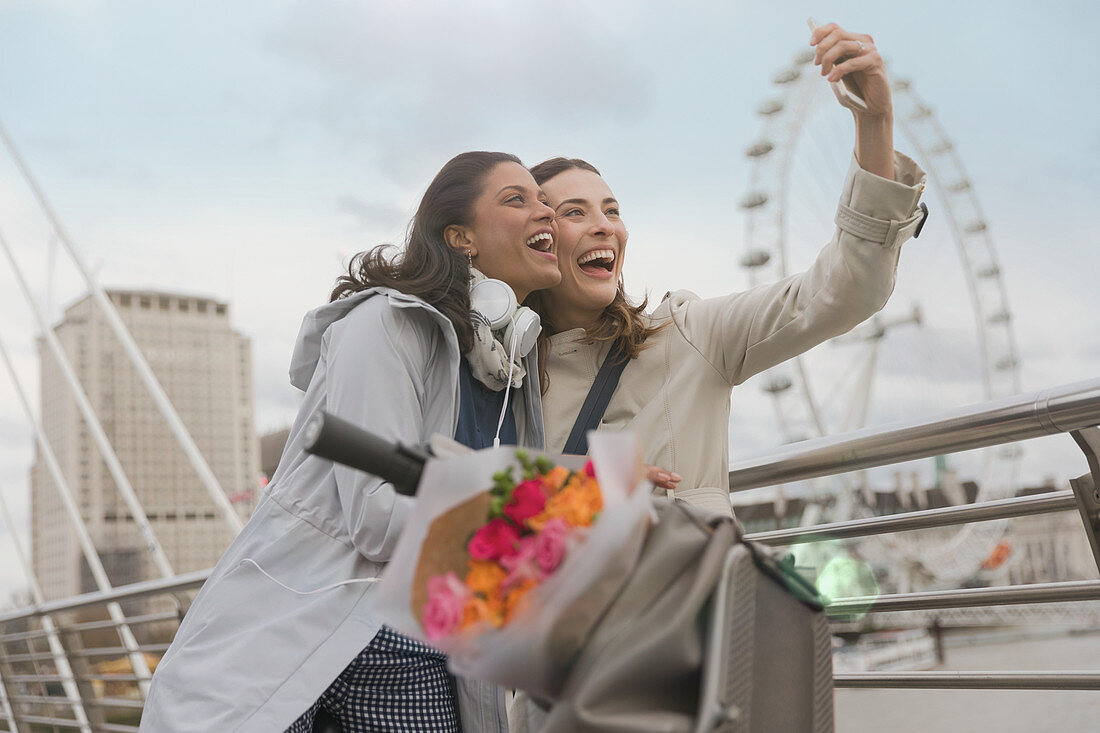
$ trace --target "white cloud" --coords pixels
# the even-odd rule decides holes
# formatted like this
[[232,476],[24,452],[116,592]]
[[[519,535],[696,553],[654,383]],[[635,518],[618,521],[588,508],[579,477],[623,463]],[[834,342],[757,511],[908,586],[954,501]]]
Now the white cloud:
[[286,58],[317,71],[322,83],[296,105],[298,113],[322,125],[356,155],[401,183],[423,184],[425,173],[461,149],[478,146],[494,148],[491,140],[543,131],[591,133],[592,128],[628,123],[643,115],[651,103],[650,85],[644,69],[622,47],[623,28],[582,22],[586,19],[614,14],[614,6],[599,8],[570,0],[550,8],[540,5],[435,2],[309,3],[293,7],[282,27],[270,34],[270,46]]
[[337,199],[337,209],[356,218],[361,228],[379,228],[397,230],[411,219],[411,214],[402,207],[392,204],[375,202],[363,197],[348,194]]

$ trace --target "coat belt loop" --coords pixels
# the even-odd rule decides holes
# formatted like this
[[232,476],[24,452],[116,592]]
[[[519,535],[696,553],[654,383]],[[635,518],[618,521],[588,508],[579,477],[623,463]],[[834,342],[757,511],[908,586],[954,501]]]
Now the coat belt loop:
[[903,224],[897,220],[890,220],[889,226],[886,233],[883,241],[883,245],[889,248],[894,246],[897,241],[899,232]]

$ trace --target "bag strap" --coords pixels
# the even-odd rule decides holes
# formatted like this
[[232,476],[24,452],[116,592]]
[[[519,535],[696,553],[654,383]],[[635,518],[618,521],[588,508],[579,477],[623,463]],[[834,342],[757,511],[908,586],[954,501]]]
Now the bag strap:
[[788,553],[778,559],[763,546],[754,542],[742,541],[748,549],[757,568],[784,587],[787,591],[803,604],[815,611],[823,611],[829,601],[812,582],[800,574],[795,568],[796,559],[794,553]]
[[586,455],[588,451],[587,432],[596,429],[616,389],[623,370],[629,361],[616,341],[605,358],[581,408],[564,448],[564,454]]

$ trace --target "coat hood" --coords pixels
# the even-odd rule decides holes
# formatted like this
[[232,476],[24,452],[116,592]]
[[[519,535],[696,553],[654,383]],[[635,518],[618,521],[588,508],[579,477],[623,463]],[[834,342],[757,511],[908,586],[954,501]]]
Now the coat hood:
[[296,340],[289,371],[291,385],[306,392],[320,360],[323,334],[332,324],[346,316],[354,308],[369,298],[377,295],[386,296],[394,307],[421,307],[432,313],[440,323],[448,340],[458,352],[457,339],[451,322],[432,306],[417,297],[387,287],[373,287],[312,309],[305,315]]

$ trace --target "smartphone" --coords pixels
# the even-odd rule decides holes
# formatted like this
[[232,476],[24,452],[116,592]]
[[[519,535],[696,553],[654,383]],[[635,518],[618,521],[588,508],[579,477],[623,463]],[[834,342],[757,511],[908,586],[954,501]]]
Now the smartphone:
[[[858,111],[866,111],[868,107],[865,101],[860,97],[848,89],[842,80],[834,82],[829,82],[836,97],[842,106]],[[812,17],[807,19],[807,24],[812,32],[816,30],[818,26]]]

